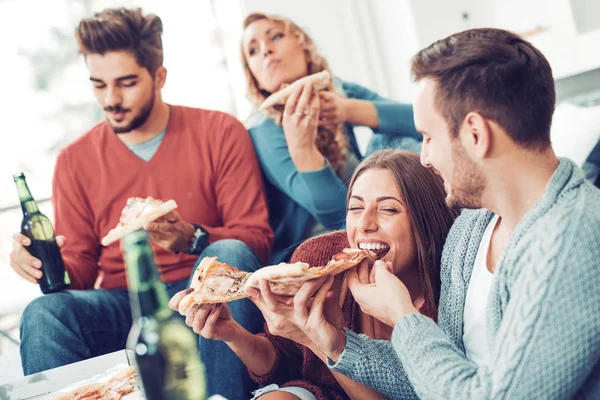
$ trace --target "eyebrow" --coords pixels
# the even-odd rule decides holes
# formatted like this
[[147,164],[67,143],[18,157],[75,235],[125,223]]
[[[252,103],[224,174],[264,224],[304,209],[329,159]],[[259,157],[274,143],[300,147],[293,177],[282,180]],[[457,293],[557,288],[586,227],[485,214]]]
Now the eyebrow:
[[[277,27],[272,27],[268,29],[267,29],[264,34],[268,36],[270,32],[274,29],[277,29]],[[248,45],[249,45],[254,42],[256,42],[256,38],[252,38],[248,43]]]
[[[135,79],[139,78],[139,75],[135,74],[129,74],[131,75],[127,75],[114,79],[117,81],[121,81]],[[103,81],[99,79],[92,77],[90,77],[90,81],[95,82],[103,83]]]
[[[377,197],[376,200],[377,202],[381,202],[387,200],[394,200],[398,202],[402,205],[403,205],[403,202],[400,200],[392,196],[380,196],[382,197]],[[364,200],[361,196],[355,195],[353,195],[350,197],[364,202]]]

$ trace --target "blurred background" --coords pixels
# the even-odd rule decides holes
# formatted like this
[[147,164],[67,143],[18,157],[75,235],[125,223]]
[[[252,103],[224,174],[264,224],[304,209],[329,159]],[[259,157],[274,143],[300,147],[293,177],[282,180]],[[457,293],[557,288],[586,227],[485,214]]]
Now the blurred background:
[[[511,30],[527,38],[546,55],[553,67],[559,102],[551,135],[557,154],[571,157],[584,168],[591,180],[596,179],[600,162],[590,162],[589,156],[600,135],[600,0],[591,0],[277,0],[0,0],[0,52],[2,62],[0,108],[1,131],[0,142],[0,384],[20,373],[4,367],[14,364],[18,351],[18,324],[20,313],[31,299],[41,294],[38,287],[25,282],[8,266],[13,234],[19,230],[22,215],[12,177],[14,173],[25,172],[30,187],[43,212],[51,218],[51,181],[57,151],[104,118],[93,97],[84,60],[78,53],[73,33],[79,20],[107,7],[137,6],[161,16],[164,26],[165,65],[169,73],[163,96],[170,103],[226,111],[244,121],[251,111],[245,95],[245,84],[239,54],[242,19],[248,12],[261,11],[289,17],[309,32],[336,75],[345,80],[358,83],[397,101],[410,102],[414,91],[409,74],[410,58],[420,49],[449,34],[474,27],[497,27]],[[367,131],[360,144],[364,150],[368,138]]]

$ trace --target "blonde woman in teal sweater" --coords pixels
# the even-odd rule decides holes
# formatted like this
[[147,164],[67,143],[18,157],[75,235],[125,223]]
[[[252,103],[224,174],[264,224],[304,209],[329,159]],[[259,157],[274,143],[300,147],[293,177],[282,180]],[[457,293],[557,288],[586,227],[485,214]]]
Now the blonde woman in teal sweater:
[[[307,305],[295,298],[294,305],[298,312],[294,321],[328,357],[328,366],[396,400],[416,396],[423,399],[600,399],[600,193],[572,161],[555,157],[548,134],[555,103],[554,83],[549,62],[531,44],[509,32],[492,29],[475,29],[450,36],[417,53],[411,68],[419,86],[414,104],[416,128],[424,135],[421,163],[438,171],[445,180],[448,205],[468,209],[456,221],[447,238],[441,263],[441,292],[438,323],[418,313],[403,282],[390,273],[385,263],[378,261],[371,272],[364,265],[348,274],[348,286],[362,310],[394,328],[391,342],[376,341],[338,327],[327,320],[318,301],[306,312]],[[320,288],[307,286],[302,292],[317,291],[317,300]],[[326,301],[325,309],[336,306]]]
[[[412,106],[387,99],[364,87],[334,78],[332,84],[324,90],[316,93],[312,87],[301,88],[296,94],[296,100],[255,112],[247,124],[264,176],[271,226],[276,236],[269,264],[288,260],[295,248],[307,238],[332,230],[343,228],[346,212],[347,182],[362,158],[353,129],[354,126],[368,126],[375,131],[370,143],[370,151],[387,144],[413,151],[419,151],[421,138],[414,128]],[[259,13],[247,15],[243,25],[242,56],[248,87],[248,96],[255,109],[272,93],[302,77],[329,69],[327,61],[319,53],[311,37],[290,19]]]

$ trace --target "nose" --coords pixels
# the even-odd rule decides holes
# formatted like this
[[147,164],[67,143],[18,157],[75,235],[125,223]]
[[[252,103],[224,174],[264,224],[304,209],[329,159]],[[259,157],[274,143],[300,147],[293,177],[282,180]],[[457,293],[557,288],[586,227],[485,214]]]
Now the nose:
[[420,158],[421,163],[424,167],[429,168],[431,167],[431,164],[429,160],[429,151],[427,141],[424,139],[422,143]]
[[366,208],[360,217],[357,223],[357,229],[362,233],[366,233],[373,232],[377,230],[377,223],[375,215],[375,211],[367,209]]
[[120,91],[118,88],[108,86],[106,92],[104,102],[104,106],[107,107],[113,107],[121,104],[122,103],[122,99]]
[[265,57],[273,53],[272,47],[271,44],[267,43],[266,41],[262,41],[261,44],[261,52],[264,58]]

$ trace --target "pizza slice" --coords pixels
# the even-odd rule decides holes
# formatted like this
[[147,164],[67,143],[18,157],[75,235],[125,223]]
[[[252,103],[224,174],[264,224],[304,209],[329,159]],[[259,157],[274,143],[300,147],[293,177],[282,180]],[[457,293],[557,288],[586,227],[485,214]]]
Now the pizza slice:
[[185,315],[190,308],[196,304],[211,304],[227,302],[244,298],[248,296],[243,289],[246,281],[250,273],[240,270],[225,263],[218,262],[216,257],[205,257],[200,263],[195,272],[190,287],[195,290],[182,299],[179,304],[179,310],[180,314]]
[[326,70],[320,72],[306,76],[297,80],[291,84],[267,97],[259,107],[259,110],[264,110],[267,108],[277,104],[284,104],[293,91],[307,82],[312,82],[316,92],[327,88],[331,80],[331,74]]
[[359,264],[365,258],[374,261],[378,258],[375,253],[369,250],[355,249],[345,249],[334,256],[325,267],[310,267],[307,263],[299,262],[291,264],[285,263],[264,267],[253,273],[245,272],[227,264],[217,261],[217,257],[205,257],[200,263],[195,272],[190,287],[195,290],[184,297],[179,304],[179,313],[184,316],[195,304],[211,304],[228,302],[248,297],[247,288],[259,288],[259,280],[263,279],[268,281],[272,292],[277,295],[288,296],[294,296],[304,282],[327,275],[336,275]]
[[293,264],[281,263],[277,265],[264,267],[250,275],[245,284],[245,288],[259,288],[259,280],[263,279],[268,281],[272,292],[279,295],[290,296],[295,295],[304,282],[327,275],[336,275],[359,264],[362,260],[366,258],[373,262],[377,259],[377,255],[373,252],[369,250],[357,249],[344,249],[343,251],[333,256],[326,266],[322,267],[310,267],[307,263],[298,262]]
[[107,235],[102,238],[101,243],[103,246],[107,246],[123,238],[128,234],[141,229],[147,223],[154,221],[163,216],[176,209],[178,204],[173,200],[163,201],[149,197],[145,198],[133,197],[128,199],[125,206],[122,211],[120,219],[116,227],[109,231]]

